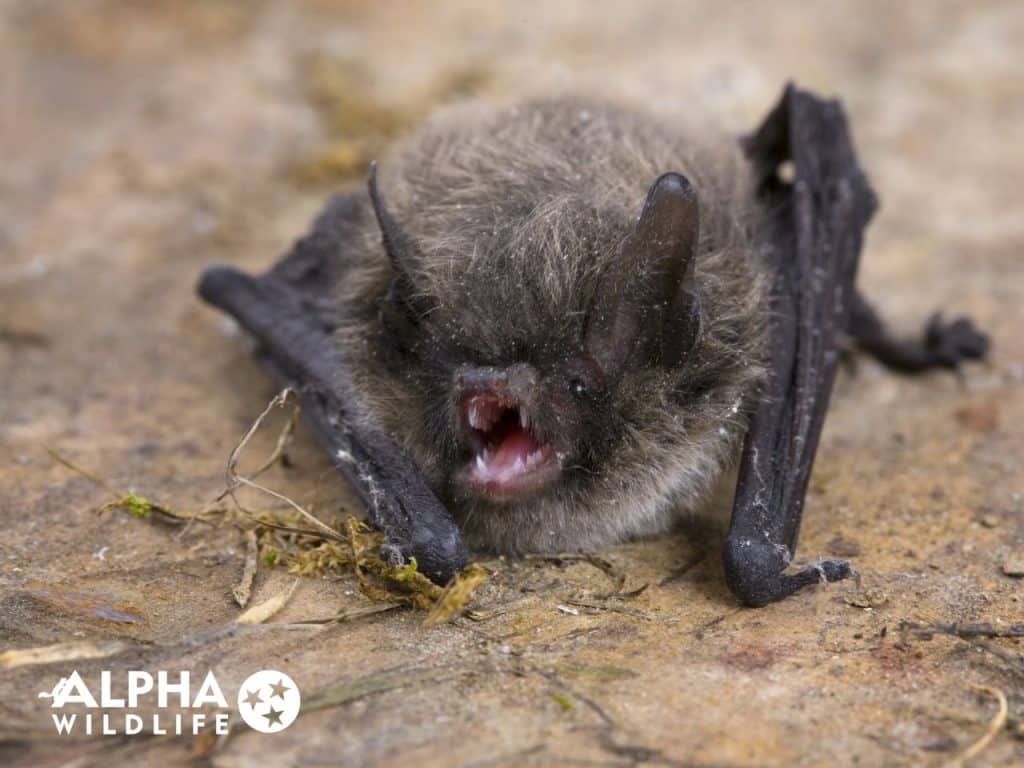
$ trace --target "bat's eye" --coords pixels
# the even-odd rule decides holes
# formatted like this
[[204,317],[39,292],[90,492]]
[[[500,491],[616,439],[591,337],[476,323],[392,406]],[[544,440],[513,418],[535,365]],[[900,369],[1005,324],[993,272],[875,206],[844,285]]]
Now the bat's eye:
[[571,378],[568,383],[568,389],[573,396],[577,398],[582,398],[586,396],[588,391],[585,383],[580,378]]

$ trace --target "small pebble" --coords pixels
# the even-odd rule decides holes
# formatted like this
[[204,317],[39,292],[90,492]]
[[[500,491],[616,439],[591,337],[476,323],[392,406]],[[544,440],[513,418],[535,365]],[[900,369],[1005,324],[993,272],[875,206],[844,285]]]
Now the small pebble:
[[827,542],[826,547],[830,554],[839,557],[854,557],[861,554],[861,548],[858,542],[852,539],[841,536],[838,536]]
[[1005,575],[1013,577],[1024,577],[1024,556],[1019,554],[1015,554],[1007,557],[1002,564],[1002,570]]

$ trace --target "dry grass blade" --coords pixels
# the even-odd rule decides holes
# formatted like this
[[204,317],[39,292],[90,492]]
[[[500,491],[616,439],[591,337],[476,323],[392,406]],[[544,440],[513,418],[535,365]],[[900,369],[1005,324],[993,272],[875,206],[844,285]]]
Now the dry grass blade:
[[61,643],[33,648],[10,650],[0,654],[0,669],[13,669],[18,667],[76,660],[103,658],[114,655],[130,647],[130,644],[120,641],[108,641],[106,642],[79,642]]
[[1008,717],[1008,704],[1006,696],[1002,690],[992,686],[972,684],[972,688],[989,694],[997,699],[999,707],[997,714],[989,724],[984,734],[959,756],[946,765],[950,768],[959,768],[984,751],[999,732],[1005,727]]
[[100,514],[113,509],[122,509],[139,518],[158,516],[163,522],[179,525],[183,525],[197,520],[209,522],[206,518],[210,513],[224,511],[222,510],[209,509],[194,515],[185,515],[175,512],[168,507],[132,493],[121,490],[97,474],[82,467],[64,457],[48,446],[43,447],[55,461],[87,479],[111,494],[115,499],[102,505],[98,510]]
[[128,496],[129,494],[117,488],[100,476],[77,465],[59,454],[53,449],[48,446],[44,446],[44,448],[51,458],[62,465],[80,475],[88,479],[98,486],[106,490],[116,498],[123,498]]
[[475,590],[488,579],[489,575],[485,569],[478,564],[474,563],[460,573],[456,575],[452,582],[448,585],[427,616],[424,622],[425,626],[432,627],[449,622],[457,616],[464,608]]
[[243,624],[260,624],[270,619],[283,608],[298,587],[299,581],[298,579],[293,582],[291,586],[265,601],[249,608],[236,619],[236,623]]

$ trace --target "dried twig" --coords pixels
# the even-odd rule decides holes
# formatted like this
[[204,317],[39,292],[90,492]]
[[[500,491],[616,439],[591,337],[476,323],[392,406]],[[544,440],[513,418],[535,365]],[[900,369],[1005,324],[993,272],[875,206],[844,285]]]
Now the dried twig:
[[554,555],[544,554],[526,554],[524,559],[549,562],[560,564],[568,562],[585,562],[603,572],[614,584],[614,589],[610,594],[620,593],[626,581],[626,574],[620,570],[608,560],[589,553],[563,553]]
[[[237,466],[241,454],[251,439],[274,408],[284,407],[295,394],[290,388],[286,388],[276,395],[257,418],[230,455],[225,473],[227,487],[224,493],[230,496],[241,512],[261,524],[265,524],[242,507],[234,492],[243,485],[257,490],[287,504],[315,528],[320,537],[340,542],[346,541],[336,531],[325,524],[292,499],[256,482],[253,478],[272,464],[273,460],[266,462],[252,478],[238,473]],[[286,443],[285,433],[286,429],[279,438],[275,454],[279,455]],[[309,534],[301,529],[292,529],[291,532]],[[289,530],[288,527],[270,525],[279,529]],[[294,419],[297,412],[297,406],[290,417]]]
[[701,552],[696,556],[685,561],[679,566],[671,572],[658,583],[658,586],[664,586],[681,578],[696,566],[703,562],[706,553]]
[[252,586],[257,570],[258,564],[259,546],[255,531],[251,530],[245,530],[246,554],[241,580],[233,590],[233,595],[238,606],[244,609],[250,600]]
[[964,639],[983,638],[1003,638],[1024,637],[1024,624],[1014,624],[1001,627],[996,627],[989,623],[978,623],[962,624],[958,623],[948,624],[925,624],[905,621],[900,624],[900,631],[914,631],[920,639],[929,640],[936,634],[941,634]]
[[320,619],[310,619],[293,622],[293,626],[320,625],[346,623],[365,617],[404,608],[405,606],[399,603],[376,603],[365,606],[357,607],[343,610],[332,616]]
[[[292,409],[284,426],[278,436],[274,449],[269,456],[258,469],[247,476],[250,481],[259,477],[284,458],[288,447],[293,439],[294,431],[299,414],[299,408],[297,404]],[[252,426],[232,455],[237,460],[236,456],[257,430],[272,408],[276,406],[284,406],[293,393],[291,389],[285,389],[274,398]],[[229,483],[226,488],[211,501],[208,506],[213,506],[221,502],[230,495],[239,483]]]
[[676,617],[664,616],[659,616],[652,613],[635,608],[619,605],[603,603],[596,603],[578,599],[570,599],[565,602],[570,606],[574,606],[585,609],[589,612],[613,612],[636,617],[651,621],[670,622],[674,622],[678,620]]

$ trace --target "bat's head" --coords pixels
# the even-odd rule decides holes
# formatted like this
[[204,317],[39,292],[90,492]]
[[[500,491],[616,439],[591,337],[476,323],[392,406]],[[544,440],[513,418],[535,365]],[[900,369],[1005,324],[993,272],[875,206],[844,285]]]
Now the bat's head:
[[[618,237],[594,245],[607,251],[589,269],[578,255],[571,279],[555,279],[555,267],[543,267],[548,254],[528,252],[518,267],[512,243],[500,242],[498,255],[463,259],[457,272],[430,284],[416,268],[416,245],[386,208],[371,174],[370,191],[394,278],[379,311],[384,334],[401,356],[396,368],[413,381],[427,403],[422,430],[444,462],[444,473],[454,495],[481,505],[507,508],[556,496],[577,496],[596,479],[609,478],[608,466],[624,441],[657,429],[667,420],[678,426],[679,416],[664,408],[682,368],[687,365],[701,336],[702,310],[695,279],[700,217],[696,192],[684,175],[666,172],[654,181],[638,214],[620,216]],[[595,224],[593,236],[604,235]]]

